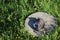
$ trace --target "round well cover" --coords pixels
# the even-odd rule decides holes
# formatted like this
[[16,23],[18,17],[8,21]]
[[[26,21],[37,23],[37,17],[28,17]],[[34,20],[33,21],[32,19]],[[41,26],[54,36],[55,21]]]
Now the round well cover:
[[56,18],[49,14],[42,12],[38,12],[34,13],[27,17],[25,21],[25,29],[30,33],[35,36],[40,36],[44,34],[44,35],[47,34],[48,34],[53,31],[56,27],[57,23]]

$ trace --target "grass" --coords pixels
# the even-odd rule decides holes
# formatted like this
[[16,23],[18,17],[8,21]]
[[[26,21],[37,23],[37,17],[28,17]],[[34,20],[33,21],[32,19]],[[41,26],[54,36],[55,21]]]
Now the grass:
[[[0,0],[0,40],[60,40],[60,0]],[[46,12],[52,15],[57,18],[58,23],[57,21],[58,26],[54,32],[53,32],[49,35],[43,36],[42,38],[40,37],[34,37],[31,35],[26,31],[24,29],[25,26],[24,25],[25,18],[29,16],[31,14],[35,12]]]

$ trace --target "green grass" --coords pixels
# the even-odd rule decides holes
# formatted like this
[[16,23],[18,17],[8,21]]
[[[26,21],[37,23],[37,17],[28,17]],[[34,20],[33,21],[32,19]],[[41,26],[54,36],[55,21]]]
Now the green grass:
[[[0,0],[0,40],[60,40],[60,0]],[[25,18],[29,16],[31,14],[35,12],[46,12],[52,15],[57,18],[58,23],[57,21],[58,26],[54,32],[53,32],[49,35],[43,36],[42,38],[40,37],[34,37],[31,35],[26,31],[24,29],[25,26],[24,25]]]

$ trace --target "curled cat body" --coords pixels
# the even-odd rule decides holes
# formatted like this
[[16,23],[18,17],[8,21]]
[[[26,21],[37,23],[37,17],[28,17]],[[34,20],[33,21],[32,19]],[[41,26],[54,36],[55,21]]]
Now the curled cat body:
[[27,17],[25,21],[25,29],[30,33],[35,36],[41,36],[43,34],[47,34],[53,31],[55,28],[57,24],[56,18],[51,15],[47,13],[41,12],[37,12],[35,13],[34,13]]

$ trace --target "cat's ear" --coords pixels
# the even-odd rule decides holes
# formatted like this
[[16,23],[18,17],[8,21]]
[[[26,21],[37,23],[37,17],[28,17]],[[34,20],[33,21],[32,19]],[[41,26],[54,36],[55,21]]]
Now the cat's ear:
[[40,18],[36,17],[37,20],[40,20]]
[[32,17],[29,17],[29,19],[32,19]]
[[38,17],[35,18],[38,19]]
[[40,18],[36,17],[37,20]]
[[29,17],[29,19],[35,19],[33,17]]

